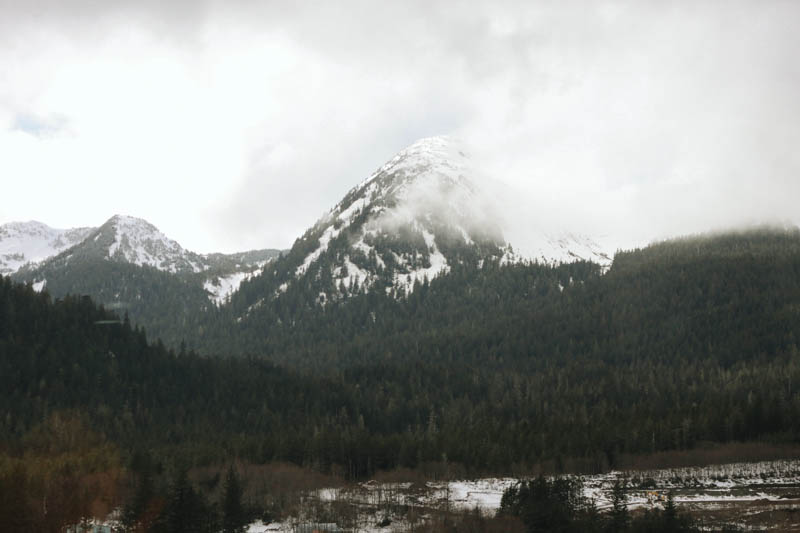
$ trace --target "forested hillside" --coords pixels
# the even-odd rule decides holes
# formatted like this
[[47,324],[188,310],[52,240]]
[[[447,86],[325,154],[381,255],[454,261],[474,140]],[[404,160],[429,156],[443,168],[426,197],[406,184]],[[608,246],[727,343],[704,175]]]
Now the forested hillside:
[[369,293],[328,306],[275,307],[273,323],[247,324],[216,347],[217,354],[250,353],[249,357],[200,357],[147,345],[144,334],[126,324],[104,323],[111,318],[87,299],[71,297],[52,303],[47,296],[4,280],[0,323],[4,412],[1,422],[5,441],[13,443],[54,410],[73,409],[84,414],[94,428],[127,449],[143,446],[181,449],[181,454],[210,458],[235,453],[260,461],[282,459],[362,476],[378,468],[411,467],[444,458],[467,469],[503,470],[518,465],[574,459],[593,471],[613,466],[618,454],[690,448],[702,441],[765,440],[795,442],[800,430],[800,363],[796,338],[800,315],[800,243],[797,232],[767,232],[673,242],[621,254],[605,276],[591,262],[560,266],[516,265],[458,269],[430,283],[422,283],[404,300]]
[[[0,239],[10,233],[4,246],[21,250],[42,248],[52,254],[38,262],[27,262],[9,276],[18,282],[30,282],[38,291],[45,287],[52,296],[60,298],[69,295],[90,295],[94,301],[120,313],[127,313],[134,325],[147,328],[150,338],[160,338],[167,346],[178,349],[182,340],[202,335],[204,324],[217,322],[216,308],[225,302],[243,279],[256,275],[263,266],[279,256],[281,251],[272,249],[254,250],[232,254],[199,254],[186,250],[145,220],[116,215],[99,227],[70,230],[54,230],[38,223],[7,225],[12,229],[19,226],[27,230],[23,235],[16,235],[7,229],[0,230]],[[43,246],[40,233],[56,242]],[[80,235],[70,240],[66,238],[70,235]]]
[[590,262],[558,266],[489,264],[455,269],[431,282],[422,281],[403,299],[372,291],[323,306],[285,299],[265,311],[270,321],[227,322],[224,308],[204,317],[217,340],[209,349],[218,355],[201,357],[184,348],[169,349],[117,315],[99,308],[87,297],[70,296],[57,300],[4,278],[0,285],[0,472],[5,490],[26,478],[30,506],[73,485],[83,487],[86,500],[63,502],[64,512],[93,500],[84,480],[101,474],[113,486],[138,451],[147,450],[158,464],[210,464],[237,458],[256,463],[285,461],[350,478],[362,478],[380,470],[404,467],[430,472],[468,473],[572,469],[601,471],[615,466],[621,455],[692,449],[699,444],[739,441],[792,444],[800,440],[800,355],[796,346],[800,316],[800,236],[797,231],[770,230],[661,243],[642,250],[620,253],[608,274]]

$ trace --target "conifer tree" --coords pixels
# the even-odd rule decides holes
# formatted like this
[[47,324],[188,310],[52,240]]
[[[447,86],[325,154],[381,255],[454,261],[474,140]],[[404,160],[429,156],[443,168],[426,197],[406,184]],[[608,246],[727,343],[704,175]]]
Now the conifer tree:
[[241,533],[246,530],[247,522],[242,503],[242,487],[233,466],[230,466],[226,479],[223,506],[223,513],[222,524],[224,533]]
[[627,530],[630,522],[630,518],[626,503],[627,497],[624,490],[624,485],[617,481],[612,490],[612,509],[609,516],[608,531],[614,533]]
[[212,514],[200,495],[194,489],[189,481],[186,468],[179,468],[177,472],[169,500],[160,520],[154,530],[158,532],[171,533],[179,533],[210,532],[215,530],[215,521]]

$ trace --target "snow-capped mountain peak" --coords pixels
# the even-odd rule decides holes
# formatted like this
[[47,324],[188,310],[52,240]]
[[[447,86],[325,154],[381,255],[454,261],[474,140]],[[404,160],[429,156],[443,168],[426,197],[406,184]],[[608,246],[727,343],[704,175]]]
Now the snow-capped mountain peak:
[[177,242],[169,238],[150,223],[143,219],[121,215],[115,215],[103,224],[91,238],[105,248],[105,255],[110,260],[126,262],[140,266],[150,266],[162,270],[174,273],[179,272],[199,272],[205,269],[199,256],[182,248]]
[[421,139],[399,152],[366,180],[360,186],[380,178],[390,176],[395,185],[399,187],[410,181],[430,180],[436,178],[456,183],[470,170],[469,158],[461,142],[449,136],[436,136]]
[[7,223],[0,226],[0,274],[10,275],[26,265],[40,262],[61,252],[85,239],[95,228],[88,228],[56,229],[37,221]]
[[471,178],[471,162],[460,142],[448,137],[429,137],[416,142],[400,152],[354,188],[299,239],[284,263],[286,270],[275,274],[277,296],[302,279],[319,281],[321,302],[378,287],[398,295],[407,294],[414,289],[415,284],[447,272],[457,263],[476,263],[491,257],[501,259],[506,252],[506,245],[483,195]]
[[516,254],[504,237],[502,207],[497,196],[483,189],[488,186],[474,165],[463,143],[450,137],[440,136],[421,139],[398,153],[350,191],[296,242],[290,253],[272,267],[260,282],[264,284],[264,297],[236,303],[247,312],[260,306],[265,298],[279,298],[283,293],[297,289],[312,294],[320,305],[361,292],[380,290],[400,298],[414,290],[416,284],[448,272],[458,265],[481,266],[492,261],[505,263],[529,260],[549,263],[568,262],[585,259],[607,264],[611,260],[592,239],[574,233],[550,233],[526,226],[527,243],[539,244]]
[[0,227],[0,266],[7,269],[1,273],[13,274],[18,281],[31,282],[36,290],[40,290],[56,279],[56,291],[71,291],[73,286],[63,282],[65,272],[79,272],[88,265],[105,264],[113,269],[113,264],[129,264],[175,274],[189,286],[201,286],[211,301],[218,304],[224,303],[230,295],[238,289],[242,281],[255,275],[266,264],[279,255],[280,251],[272,249],[256,250],[231,254],[197,254],[187,250],[146,220],[130,216],[114,215],[98,228],[81,228],[70,230],[56,230],[37,222],[7,224]]

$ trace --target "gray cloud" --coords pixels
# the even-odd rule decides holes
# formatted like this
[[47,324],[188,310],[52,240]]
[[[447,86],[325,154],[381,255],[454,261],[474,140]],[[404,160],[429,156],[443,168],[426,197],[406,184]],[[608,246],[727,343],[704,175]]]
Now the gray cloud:
[[[418,138],[447,132],[469,141],[486,175],[515,191],[506,214],[519,227],[546,225],[608,235],[613,248],[671,235],[770,219],[800,221],[795,205],[800,197],[800,99],[799,34],[795,27],[800,5],[793,2],[471,2],[208,2],[1,2],[0,46],[0,124],[19,125],[17,117],[67,116],[79,140],[92,123],[84,115],[87,106],[72,105],[81,83],[64,74],[57,81],[50,73],[53,67],[81,63],[78,75],[96,74],[95,85],[109,66],[131,64],[133,81],[141,74],[142,86],[111,85],[107,91],[122,91],[120,101],[136,102],[143,87],[160,83],[170,98],[160,103],[156,92],[140,106],[154,128],[167,119],[190,162],[187,172],[205,172],[192,199],[199,207],[183,206],[192,224],[163,216],[162,229],[182,242],[205,250],[287,245],[349,189],[395,153]],[[118,137],[140,147],[140,156],[156,161],[164,155],[147,145],[146,130]],[[155,184],[169,182],[182,166],[176,159],[158,176],[158,163],[146,167]],[[79,183],[85,168],[62,165],[66,177]],[[198,129],[207,128],[199,148],[190,150]],[[213,153],[216,142],[226,143],[225,156]],[[111,195],[93,201],[116,203]],[[71,93],[55,90],[66,83]]]

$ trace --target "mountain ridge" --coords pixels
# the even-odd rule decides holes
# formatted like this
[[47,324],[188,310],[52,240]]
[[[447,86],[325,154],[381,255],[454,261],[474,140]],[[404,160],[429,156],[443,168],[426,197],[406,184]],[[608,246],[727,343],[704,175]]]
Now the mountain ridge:
[[[199,254],[185,249],[176,241],[168,237],[156,227],[145,219],[125,215],[115,214],[98,227],[55,230],[42,223],[8,223],[0,227],[8,235],[12,235],[12,230],[20,227],[29,228],[28,233],[33,235],[42,234],[53,240],[60,237],[65,244],[58,246],[52,245],[35,256],[39,261],[28,261],[4,272],[19,280],[32,282],[38,291],[48,284],[44,272],[69,268],[69,263],[79,256],[88,259],[153,268],[163,272],[191,277],[198,276],[203,278],[203,285],[211,301],[220,304],[237,288],[239,283],[279,255],[280,251],[273,249],[252,250],[230,254],[217,253]],[[11,250],[4,257],[22,253],[15,250],[33,249],[38,243],[26,244],[23,239],[3,239],[0,232],[0,250]]]
[[38,263],[63,251],[85,239],[96,228],[88,227],[83,227],[64,229],[57,229],[38,221],[31,220],[26,222],[11,222],[0,225],[0,275],[11,275],[27,265]]
[[242,320],[267,302],[283,298],[297,298],[300,292],[307,304],[326,305],[329,301],[345,299],[367,291],[378,291],[397,298],[406,297],[419,285],[447,273],[457,266],[481,266],[488,262],[508,263],[532,260],[552,264],[592,259],[607,268],[612,259],[590,238],[568,233],[546,238],[551,255],[542,250],[535,258],[520,256],[505,238],[497,204],[475,177],[479,175],[463,143],[446,135],[421,139],[399,152],[345,194],[341,200],[325,213],[298,239],[283,258],[246,283],[248,290],[231,296],[235,314]]
[[[222,308],[238,320],[259,320],[257,309],[266,303],[281,300],[294,307],[322,306],[371,291],[397,299],[406,297],[418,287],[457,268],[534,261],[547,264],[591,260],[606,268],[611,259],[592,238],[570,233],[543,235],[538,255],[531,258],[518,253],[506,239],[499,204],[486,190],[464,144],[449,136],[421,138],[394,156],[351,189],[283,254],[274,249],[229,254],[198,254],[185,249],[145,219],[115,214],[78,243],[41,262],[25,266],[13,275],[16,280],[32,283],[38,291],[46,287],[56,296],[83,290],[107,306],[136,305],[136,315],[152,328],[156,313],[145,309],[146,298],[154,298],[171,309],[175,306],[163,300],[168,295],[176,300],[178,316],[194,315],[190,329],[203,328],[200,314],[208,306]],[[157,270],[174,278],[155,275]]]

